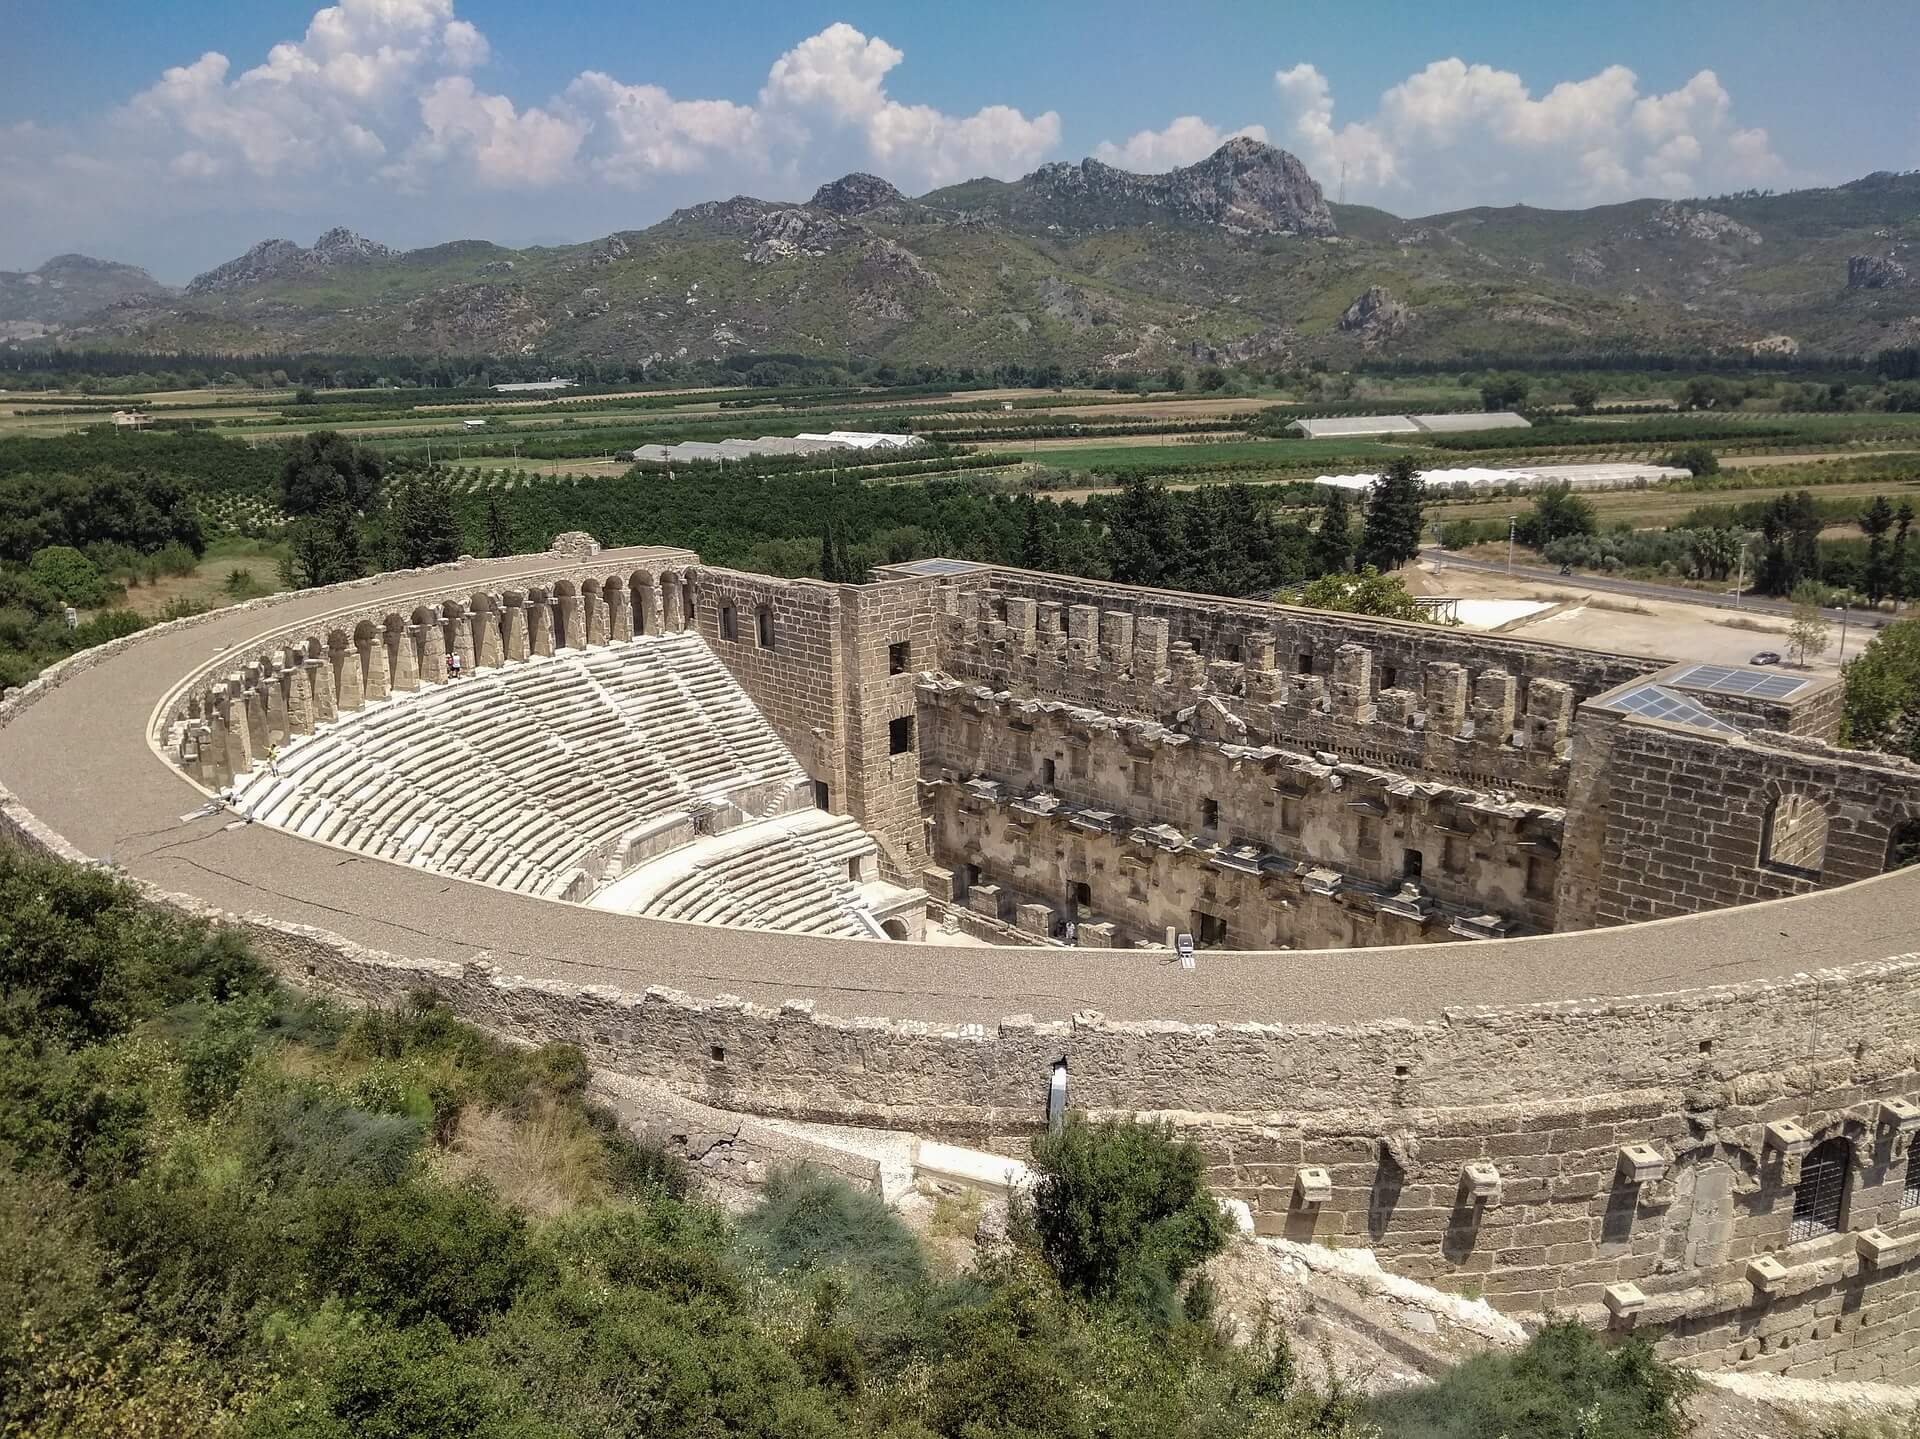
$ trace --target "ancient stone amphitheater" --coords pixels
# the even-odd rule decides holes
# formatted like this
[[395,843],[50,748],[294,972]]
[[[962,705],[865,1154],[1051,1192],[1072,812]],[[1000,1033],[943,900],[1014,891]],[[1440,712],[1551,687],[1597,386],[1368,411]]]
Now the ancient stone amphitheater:
[[1204,1147],[1220,1191],[1246,1201],[1261,1232],[1371,1248],[1389,1268],[1523,1312],[1570,1312],[1700,1365],[1860,1378],[1920,1378],[1920,958],[1920,868],[1894,870],[1920,838],[1920,768],[1837,746],[1834,684],[937,560],[883,568],[859,586],[785,581],[709,567],[683,549],[605,551],[569,535],[549,555],[469,562],[273,598],[162,626],[75,657],[0,704],[4,827],[16,842],[120,869],[162,904],[235,923],[297,984],[387,1003],[425,988],[503,1035],[578,1042],[597,1065],[704,1104],[756,1115],[884,1125],[1016,1154],[1060,1099],[1092,1112],[1161,1114]]

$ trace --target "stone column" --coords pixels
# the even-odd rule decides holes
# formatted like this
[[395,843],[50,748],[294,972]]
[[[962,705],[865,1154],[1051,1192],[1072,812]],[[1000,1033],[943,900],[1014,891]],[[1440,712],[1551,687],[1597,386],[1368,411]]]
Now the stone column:
[[341,712],[351,712],[360,709],[365,701],[364,659],[357,643],[351,637],[342,653],[339,674],[337,706]]
[[460,660],[463,673],[471,674],[476,667],[476,654],[473,638],[471,614],[464,606],[459,606],[450,622],[454,642],[453,650]]
[[1515,678],[1502,670],[1488,670],[1474,680],[1470,710],[1477,738],[1504,741],[1514,728],[1516,697]]
[[1335,715],[1363,723],[1372,721],[1374,711],[1371,688],[1371,671],[1372,651],[1364,646],[1350,643],[1341,645],[1335,653],[1331,688]]
[[607,608],[597,592],[583,597],[585,617],[585,641],[588,647],[605,646],[608,642]]
[[291,733],[289,710],[286,691],[279,675],[275,674],[264,677],[260,682],[260,687],[265,689],[265,719],[267,738],[273,742],[283,742]]
[[505,657],[508,662],[520,662],[525,660],[530,652],[527,612],[527,603],[523,600],[512,600],[507,602],[507,630],[505,642]]
[[308,663],[302,660],[290,671],[288,679],[288,732],[290,736],[311,734],[314,722],[314,701]]
[[1426,687],[1427,729],[1430,734],[1445,735],[1459,735],[1464,724],[1467,692],[1467,673],[1463,666],[1448,662],[1431,662],[1426,667]]
[[483,668],[499,668],[503,663],[503,655],[498,611],[491,609],[481,611],[481,638],[477,659],[478,665]]
[[230,778],[248,773],[251,767],[251,735],[244,703],[230,701],[226,704],[224,724],[225,766]]
[[244,711],[250,754],[257,748],[262,750],[274,740],[269,723],[265,699],[259,688],[250,686],[244,693],[242,704]]
[[580,650],[587,647],[586,624],[582,597],[578,592],[562,599],[561,623],[564,631],[564,647]]
[[1126,667],[1130,663],[1134,641],[1135,617],[1126,611],[1103,611],[1100,615],[1100,657],[1103,665],[1116,670]]
[[555,650],[552,619],[552,600],[529,600],[529,611],[531,651],[534,655],[551,657]]
[[309,658],[306,662],[306,669],[313,702],[313,720],[316,725],[331,723],[337,719],[337,710],[332,667],[326,658]]
[[1029,597],[1009,597],[1006,603],[1007,609],[1006,632],[1008,642],[1016,653],[1030,657],[1035,651],[1037,618],[1036,603]]
[[1169,625],[1167,619],[1155,617],[1141,617],[1136,620],[1134,634],[1133,669],[1136,679],[1149,684],[1157,683],[1168,667],[1169,641]]
[[421,628],[420,680],[426,684],[444,684],[447,679],[447,650],[444,631],[438,618],[429,620]]
[[392,687],[396,691],[413,691],[420,687],[419,659],[417,654],[415,636],[419,627],[409,624],[401,627],[396,633]]
[[[644,598],[649,614],[641,616],[642,625],[637,627],[646,634],[657,635],[667,633],[664,611],[664,592],[660,581],[656,578],[647,581]],[[645,623],[649,618],[652,622],[649,628]]]
[[365,685],[365,698],[369,701],[383,701],[389,697],[391,690],[391,676],[388,649],[384,630],[376,630],[372,637],[367,656],[367,669]]
[[203,727],[200,772],[201,782],[212,788],[218,789],[231,782],[232,775],[228,728],[225,718],[216,712],[209,715]]
[[630,641],[634,635],[629,593],[624,586],[615,586],[608,593],[609,628],[612,642]]

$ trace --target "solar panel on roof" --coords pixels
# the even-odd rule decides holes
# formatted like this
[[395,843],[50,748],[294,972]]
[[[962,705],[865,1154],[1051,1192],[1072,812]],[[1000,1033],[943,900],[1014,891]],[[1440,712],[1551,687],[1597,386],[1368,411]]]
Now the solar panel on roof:
[[962,574],[985,568],[982,563],[943,558],[929,558],[896,565],[891,568],[922,576],[936,576]]
[[1706,691],[1771,699],[1783,699],[1794,694],[1812,682],[1807,679],[1722,666],[1701,664],[1693,666],[1670,679],[1668,683]]
[[1655,684],[1644,684],[1600,702],[1598,707],[1717,733],[1738,735],[1742,732],[1681,695]]

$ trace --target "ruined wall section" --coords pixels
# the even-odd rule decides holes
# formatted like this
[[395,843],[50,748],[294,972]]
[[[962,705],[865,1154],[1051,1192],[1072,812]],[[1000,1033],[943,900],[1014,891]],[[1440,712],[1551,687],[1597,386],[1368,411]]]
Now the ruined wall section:
[[1209,935],[1214,947],[1338,947],[1550,930],[1562,818],[1559,810],[1287,749],[1196,738],[1159,725],[1053,702],[1025,700],[945,679],[928,679],[920,684],[923,771],[935,817],[936,859],[962,876],[977,871],[1007,892],[987,897],[997,919],[1028,920],[1021,906],[1047,905],[1053,921],[1072,917],[1087,943],[1162,941],[1167,927]]
[[917,792],[918,768],[913,665],[929,661],[936,646],[934,587],[928,580],[892,580],[869,585],[830,585],[810,580],[784,580],[705,566],[694,572],[700,632],[815,779],[828,787],[827,807],[855,818],[881,843],[883,863],[892,879],[917,878],[926,856]]
[[1569,870],[1566,883],[1587,893],[1563,893],[1563,923],[1620,924],[1785,897],[1884,873],[1896,837],[1920,835],[1920,766],[1885,754],[1838,749],[1819,740],[1762,732],[1735,739],[1677,725],[1582,710],[1575,748],[1594,765],[1585,788],[1570,808],[1569,845],[1588,878]]
[[804,580],[785,580],[710,567],[695,569],[696,627],[815,782],[828,786],[828,808],[845,813],[852,788],[850,747],[845,703],[846,675],[843,636],[843,593],[840,587]]
[[[1660,666],[1546,647],[1545,657],[1513,642],[1464,638],[1445,628],[1330,616],[1325,613],[1094,586],[1088,592],[1113,602],[1144,596],[1124,609],[1031,596],[1074,592],[1069,586],[996,572],[985,582],[970,576],[942,587],[942,667],[948,674],[1002,689],[1175,724],[1210,726],[1243,742],[1316,747],[1383,768],[1554,801],[1565,792],[1568,731],[1575,703],[1604,684]],[[1496,666],[1508,658],[1525,659],[1524,674]],[[1573,674],[1573,681],[1551,677],[1549,669]]]

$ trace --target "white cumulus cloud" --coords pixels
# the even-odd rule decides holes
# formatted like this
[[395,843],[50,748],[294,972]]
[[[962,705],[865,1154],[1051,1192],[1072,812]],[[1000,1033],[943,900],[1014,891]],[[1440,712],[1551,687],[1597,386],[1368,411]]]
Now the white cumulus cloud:
[[754,108],[724,100],[677,100],[664,89],[652,84],[625,84],[600,71],[587,71],[578,76],[568,89],[568,100],[596,116],[599,150],[592,164],[597,171],[615,183],[636,184],[653,175],[685,173],[703,168],[719,153],[747,159],[759,154],[760,118]]
[[1198,115],[1176,117],[1162,130],[1140,130],[1120,144],[1109,141],[1101,142],[1094,151],[1095,158],[1122,169],[1139,173],[1157,173],[1193,163],[1209,155],[1228,139],[1242,136],[1265,142],[1269,136],[1264,126],[1255,124],[1224,132]]
[[1585,205],[1643,195],[1685,195],[1770,181],[1785,170],[1763,129],[1733,127],[1731,97],[1711,70],[1702,70],[1670,93],[1643,93],[1632,69],[1611,65],[1584,79],[1562,82],[1537,96],[1515,72],[1451,58],[1436,60],[1383,93],[1372,116],[1336,124],[1331,87],[1318,68],[1305,62],[1275,73],[1275,89],[1287,118],[1283,136],[1324,183],[1336,185],[1344,167],[1350,193],[1408,209],[1436,209],[1465,204],[1526,202],[1544,205]]
[[889,96],[885,77],[906,57],[881,37],[869,37],[851,25],[839,21],[794,46],[774,62],[760,94],[760,106],[793,141],[804,141],[811,123],[846,129],[862,138],[869,158],[898,178],[937,185],[982,175],[1008,176],[1023,172],[1059,146],[1061,119],[1053,110],[1031,118],[1012,106],[989,105],[968,116],[953,116],[926,105],[908,105]]

